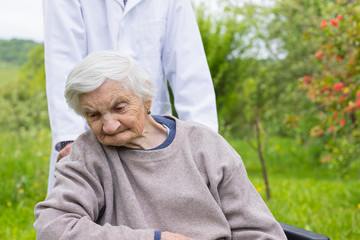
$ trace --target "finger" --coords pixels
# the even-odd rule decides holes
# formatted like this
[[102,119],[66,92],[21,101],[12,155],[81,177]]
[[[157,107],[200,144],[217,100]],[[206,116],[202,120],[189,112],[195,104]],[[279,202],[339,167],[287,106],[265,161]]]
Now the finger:
[[62,157],[63,159],[63,156],[60,151],[57,158],[57,163]]
[[64,157],[68,155],[69,155],[73,143],[70,143],[64,147],[59,153],[58,157],[57,158],[57,162]]

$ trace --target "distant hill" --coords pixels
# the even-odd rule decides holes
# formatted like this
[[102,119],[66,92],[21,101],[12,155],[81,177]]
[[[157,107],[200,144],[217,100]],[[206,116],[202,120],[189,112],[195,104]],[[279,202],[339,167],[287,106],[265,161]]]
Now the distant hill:
[[0,62],[4,62],[9,63],[13,65],[20,66],[24,64],[27,60],[28,58],[28,53],[36,46],[40,44],[31,40],[23,40],[19,39],[5,40],[0,39]]

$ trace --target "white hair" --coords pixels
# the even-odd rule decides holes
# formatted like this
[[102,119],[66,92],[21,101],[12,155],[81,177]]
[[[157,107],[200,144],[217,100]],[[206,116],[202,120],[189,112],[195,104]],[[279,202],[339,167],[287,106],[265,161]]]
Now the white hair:
[[79,94],[91,92],[101,86],[107,78],[108,79],[115,80],[124,83],[125,88],[131,90],[136,95],[145,102],[151,100],[155,94],[155,90],[150,80],[141,68],[128,56],[120,52],[114,51],[98,51],[90,54],[74,67],[68,76],[65,89],[65,97],[68,104],[77,114],[82,115],[79,99]]

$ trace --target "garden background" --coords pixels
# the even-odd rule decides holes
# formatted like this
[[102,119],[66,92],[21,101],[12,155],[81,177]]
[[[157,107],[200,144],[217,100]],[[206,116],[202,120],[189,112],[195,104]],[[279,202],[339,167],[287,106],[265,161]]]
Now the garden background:
[[[278,0],[266,5],[258,5],[235,0],[216,0],[216,8],[208,8],[205,3],[194,3],[198,21],[216,92],[220,132],[242,156],[250,178],[278,221],[290,224],[326,235],[333,239],[360,239],[360,140],[359,120],[360,114],[360,1],[340,0]],[[35,239],[33,208],[35,204],[45,198],[51,142],[51,134],[48,121],[43,58],[43,44],[28,40],[0,40],[0,179],[0,239]]]

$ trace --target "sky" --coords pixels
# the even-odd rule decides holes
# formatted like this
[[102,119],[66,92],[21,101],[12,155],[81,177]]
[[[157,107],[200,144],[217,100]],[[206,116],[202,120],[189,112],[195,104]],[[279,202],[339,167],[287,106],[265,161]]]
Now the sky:
[[43,29],[42,6],[42,0],[0,0],[0,39],[13,39],[11,38],[28,39],[33,40],[39,42],[43,42]]

